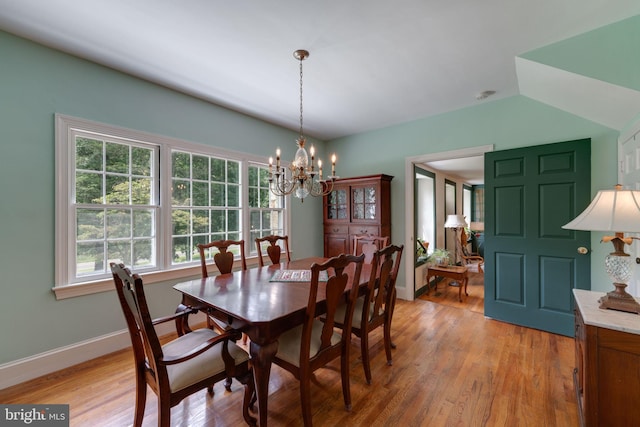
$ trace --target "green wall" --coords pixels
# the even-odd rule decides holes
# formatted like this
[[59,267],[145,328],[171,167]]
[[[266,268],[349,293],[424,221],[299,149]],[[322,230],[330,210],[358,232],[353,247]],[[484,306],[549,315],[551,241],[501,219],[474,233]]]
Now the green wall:
[[[63,53],[42,46],[0,31],[0,200],[0,273],[0,320],[1,364],[124,329],[125,325],[115,292],[107,292],[57,301],[51,289],[54,285],[54,179],[54,114],[59,113],[99,122],[265,156],[274,155],[277,146],[283,149],[283,158],[294,158],[296,133]],[[310,198],[302,204],[296,199],[292,199],[292,249],[295,257],[316,256],[323,254],[321,199]],[[150,285],[148,292],[152,312],[159,316],[173,312],[180,297],[168,282]],[[320,156],[326,158],[322,143],[314,140]]]
[[[334,140],[329,143],[329,149],[337,151],[340,157],[342,175],[353,176],[382,172],[394,176],[392,183],[392,241],[397,244],[404,243],[405,229],[405,158],[427,154],[492,144],[498,150],[586,138],[592,138],[592,192],[605,188],[611,188],[616,182],[617,140],[618,132],[522,96],[516,96],[425,119],[364,134],[360,134]],[[592,289],[597,290],[610,290],[610,282],[603,271],[604,258],[610,247],[598,244],[600,237],[592,234]],[[406,278],[402,270],[397,283],[398,287],[413,286],[412,277]],[[403,257],[406,262],[411,257]]]

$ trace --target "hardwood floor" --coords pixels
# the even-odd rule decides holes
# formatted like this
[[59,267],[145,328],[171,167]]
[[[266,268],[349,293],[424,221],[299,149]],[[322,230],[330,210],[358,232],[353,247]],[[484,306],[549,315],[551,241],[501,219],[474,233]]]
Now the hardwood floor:
[[[578,416],[572,380],[574,361],[573,339],[487,319],[479,312],[419,299],[412,302],[398,300],[392,331],[396,347],[393,366],[386,366],[381,331],[375,331],[371,337],[372,385],[366,385],[359,354],[359,340],[354,338],[351,349],[351,389],[353,408],[351,412],[345,412],[342,399],[338,360],[318,371],[312,384],[312,405],[314,426],[578,426]],[[0,403],[70,403],[71,426],[130,426],[133,419],[134,392],[133,359],[128,349],[0,391]],[[216,384],[213,398],[203,391],[188,398],[172,409],[172,426],[239,426],[244,424],[241,414],[242,389],[235,381],[232,393],[226,393],[222,384]],[[269,420],[272,426],[301,426],[298,380],[274,365],[270,381]],[[157,425],[156,396],[149,389],[144,422],[145,426]]]
[[429,295],[425,294],[421,295],[420,299],[476,312],[480,314],[484,314],[484,275],[476,271],[470,270],[467,288],[468,296],[464,296],[464,289],[462,295],[462,302],[459,301],[458,294],[458,287],[452,285],[453,280],[446,278],[442,280],[438,283],[437,289],[433,289],[433,284]]

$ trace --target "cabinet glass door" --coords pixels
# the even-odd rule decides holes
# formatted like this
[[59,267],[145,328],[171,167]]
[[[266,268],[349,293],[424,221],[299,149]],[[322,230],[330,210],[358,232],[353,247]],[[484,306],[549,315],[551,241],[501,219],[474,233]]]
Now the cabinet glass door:
[[347,201],[347,189],[335,189],[328,195],[327,202],[327,219],[336,220],[348,220]]
[[354,187],[352,190],[352,216],[353,220],[376,220],[376,202],[377,198],[375,186],[367,186],[365,187]]

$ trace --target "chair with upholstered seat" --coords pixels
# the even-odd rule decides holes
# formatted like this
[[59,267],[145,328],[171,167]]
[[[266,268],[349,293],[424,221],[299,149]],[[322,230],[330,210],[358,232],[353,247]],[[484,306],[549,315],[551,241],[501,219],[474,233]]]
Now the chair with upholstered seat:
[[[239,255],[241,266],[241,270],[246,270],[247,268],[245,253],[245,240],[219,240],[204,244],[197,244],[199,250],[200,256],[202,275],[203,279],[209,277],[207,260],[213,258],[215,264],[220,274],[227,274],[232,272],[235,259],[234,253],[230,250],[237,248]],[[207,317],[207,325],[221,332],[227,332],[233,330],[230,326],[210,313]],[[216,248],[218,253],[211,253],[211,257],[207,257],[207,252],[211,252],[211,248]],[[243,334],[243,341],[246,345],[247,340],[247,336]]]
[[[239,254],[242,271],[247,269],[245,253],[244,240],[219,240],[204,244],[197,244],[200,256],[202,278],[209,278],[208,263],[209,259],[213,259],[214,263],[220,274],[227,274],[232,272],[235,259],[233,251],[235,248]],[[207,327],[214,328],[220,332],[226,332],[231,329],[223,322],[208,314],[207,319]],[[179,335],[191,331],[186,317],[182,319],[177,319],[176,327]],[[183,299],[176,311],[182,311],[189,308]],[[217,252],[211,249],[215,248]]]
[[158,398],[158,426],[170,426],[171,409],[188,396],[205,388],[213,394],[213,384],[232,376],[239,380],[245,386],[243,413],[246,422],[251,425],[255,425],[256,420],[249,415],[248,408],[254,389],[252,372],[249,363],[249,355],[232,341],[232,334],[218,334],[207,328],[191,331],[161,346],[155,330],[155,325],[189,315],[191,311],[187,310],[152,321],[148,308],[142,280],[137,274],[133,274],[122,264],[110,263],[112,274],[122,310],[124,314],[132,343],[136,376],[136,392],[134,426],[141,426],[144,415],[147,385],[155,392]]
[[[218,240],[203,244],[197,244],[200,256],[202,278],[209,278],[208,263],[209,259],[213,259],[214,263],[220,274],[227,274],[232,272],[235,259],[233,251],[235,249],[239,254],[241,269],[246,270],[247,268],[245,255],[244,240]],[[241,335],[245,344],[247,341],[247,337],[234,330],[227,324],[223,321],[217,318],[209,310],[203,309],[201,310],[207,313],[206,319],[208,327],[222,333],[233,333],[238,339]],[[187,317],[184,318],[177,321],[177,328],[180,335],[190,330]],[[176,311],[178,311],[193,307],[188,307],[183,300]],[[230,391],[232,381],[229,377],[225,383],[225,387]]]
[[483,257],[476,253],[470,253],[467,248],[467,235],[464,228],[461,233],[459,252],[461,258],[464,265],[477,264],[478,272],[483,273],[482,265],[485,263]]
[[[404,246],[389,245],[375,252],[373,256],[371,275],[369,281],[367,292],[365,296],[357,298],[355,306],[351,328],[352,333],[360,338],[361,344],[361,354],[366,382],[371,384],[371,375],[368,336],[371,331],[382,326],[384,346],[388,365],[392,364],[391,348],[397,348],[391,339],[391,326],[396,297],[396,281]],[[336,314],[336,327],[343,327],[342,321],[343,313],[339,310]]]
[[266,248],[266,252],[270,260],[273,265],[280,263],[282,248],[277,242],[283,242],[285,256],[287,261],[291,261],[288,240],[288,236],[270,235],[259,238],[256,238],[255,240],[258,257],[259,265],[264,266],[263,254],[262,249],[263,243],[267,242],[270,244]]
[[368,234],[361,235],[357,235],[353,237],[353,242],[354,255],[365,254],[365,264],[370,264],[373,258],[374,252],[387,246],[388,244],[389,237],[385,236],[385,237]]
[[[342,254],[321,264],[314,263],[311,267],[311,279],[308,303],[303,324],[282,334],[279,339],[279,346],[273,362],[291,372],[300,382],[300,394],[304,426],[312,426],[312,420],[310,398],[310,385],[312,373],[336,358],[341,358],[341,377],[344,402],[347,410],[351,410],[351,401],[349,379],[349,362],[350,330],[354,304],[358,291],[364,255],[357,256]],[[317,295],[326,295],[326,317],[331,320],[320,321],[316,312]],[[335,332],[333,319],[339,306],[343,306],[343,333]],[[325,286],[320,285],[320,274],[324,270],[329,275]],[[348,292],[348,297],[345,303],[345,295],[349,281],[351,275],[353,285]]]

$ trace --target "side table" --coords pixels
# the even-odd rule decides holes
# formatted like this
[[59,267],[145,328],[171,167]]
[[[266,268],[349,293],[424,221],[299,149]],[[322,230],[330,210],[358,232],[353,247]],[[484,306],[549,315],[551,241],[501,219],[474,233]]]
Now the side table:
[[[459,281],[459,301],[462,302],[462,299],[461,295],[463,286],[464,286],[465,295],[468,296],[467,288],[468,280],[468,270],[466,266],[432,266],[427,269],[426,281],[427,283],[427,296],[430,292],[431,288],[430,281],[430,277],[444,277]],[[437,292],[437,280],[434,287]]]

